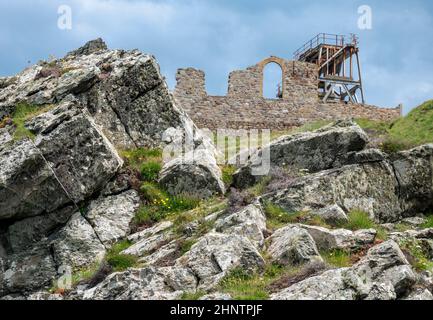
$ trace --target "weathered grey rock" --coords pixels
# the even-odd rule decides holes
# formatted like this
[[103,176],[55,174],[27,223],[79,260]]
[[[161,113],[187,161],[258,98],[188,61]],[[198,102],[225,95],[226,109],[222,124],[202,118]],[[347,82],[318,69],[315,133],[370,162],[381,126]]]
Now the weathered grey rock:
[[313,239],[308,232],[301,228],[296,226],[287,226],[276,231],[269,239],[269,245],[267,252],[269,255],[272,262],[284,265],[297,265],[317,260],[321,260],[321,258],[315,243]]
[[0,219],[23,218],[30,216],[34,216],[43,212],[48,212],[53,211],[61,205],[70,201],[54,176],[48,165],[41,156],[39,150],[29,141],[22,141],[17,143],[11,148],[4,149],[0,154]]
[[172,231],[168,232],[163,232],[155,234],[151,236],[138,241],[125,250],[122,251],[121,254],[138,256],[139,257],[152,253],[172,240],[174,235]]
[[0,277],[0,296],[10,293],[23,293],[32,292],[51,285],[57,274],[56,267],[47,245],[42,244],[27,251],[12,255],[8,257],[7,266],[3,268],[5,270]]
[[60,207],[73,201],[77,203],[88,197],[103,186],[116,172],[123,163],[116,151],[87,115],[80,110],[75,102],[67,101],[59,106],[26,122],[28,127],[36,136],[35,141],[26,140],[15,144],[12,148],[3,150],[0,156],[0,215],[0,219],[13,218],[23,218],[37,215],[43,212],[51,212]]
[[400,265],[395,267],[390,268],[385,271],[378,281],[383,282],[387,282],[391,283],[397,296],[397,297],[401,297],[407,294],[408,292],[417,281],[417,276],[409,265]]
[[270,166],[288,167],[294,169],[305,169],[311,172],[316,172],[328,169],[333,168],[340,158],[345,157],[348,152],[359,151],[365,147],[368,141],[368,138],[364,131],[356,124],[350,121],[340,121],[332,125],[320,129],[316,131],[303,133],[282,137],[254,154],[246,165],[236,172],[234,176],[234,185],[239,188],[244,188],[257,182],[264,174],[257,174],[256,170],[262,166],[264,158],[269,155]]
[[233,298],[228,294],[216,292],[217,293],[213,293],[202,296],[199,300],[218,301],[226,301],[233,300]]
[[95,287],[84,292],[82,298],[86,300],[168,300],[179,299],[183,292],[195,292],[197,281],[193,274],[184,268],[176,267],[157,268],[147,267],[142,269],[131,269],[124,272],[111,274],[102,282]]
[[429,290],[425,289],[419,289],[414,291],[410,294],[403,300],[417,300],[422,301],[420,300],[428,301],[433,300],[433,296],[431,292]]
[[96,52],[107,50],[107,46],[104,41],[100,38],[97,38],[97,39],[89,41],[83,46],[75,50],[68,53],[67,56],[88,55],[89,55]]
[[365,257],[352,267],[331,270],[317,276],[312,277],[297,283],[285,289],[278,293],[271,295],[271,299],[276,300],[338,300],[381,299],[388,300],[397,298],[397,293],[407,292],[413,284],[413,274],[406,259],[396,243],[392,241],[387,241],[370,249]]
[[199,280],[198,290],[210,290],[230,271],[236,268],[240,268],[246,272],[261,271],[264,267],[264,260],[251,242],[247,239],[238,235],[232,234],[231,235],[216,233],[209,233],[201,238],[198,242],[193,245],[189,252],[177,260],[176,265],[185,267],[192,271]]
[[105,248],[99,239],[97,235],[89,223],[83,217],[80,213],[76,213],[71,218],[66,225],[55,236],[52,246],[55,262],[59,265],[68,266],[74,269],[89,266],[102,260],[105,254]]
[[237,234],[247,238],[259,248],[262,248],[264,244],[264,236],[263,234],[266,230],[266,218],[259,203],[256,203],[248,206],[240,211],[229,215],[230,216],[223,216],[215,222],[215,230],[218,232],[230,234]]
[[127,239],[132,242],[135,243],[141,240],[146,239],[159,233],[163,232],[167,230],[173,226],[173,223],[170,221],[163,221],[149,228],[147,228],[141,231],[128,236]]
[[346,156],[339,159],[340,163],[335,165],[334,167],[339,165],[340,166],[354,164],[372,163],[376,162],[380,162],[388,159],[387,155],[380,150],[376,149],[367,149],[357,152],[349,152]]
[[410,217],[401,220],[401,223],[415,227],[418,227],[423,225],[426,221],[427,220],[423,217]]
[[313,213],[314,214],[319,216],[320,217],[327,223],[334,226],[341,224],[348,221],[348,218],[346,214],[343,209],[339,206],[335,204],[334,204],[321,209]]
[[225,194],[225,189],[220,169],[217,165],[216,160],[212,152],[205,149],[198,149],[198,150],[190,152],[165,164],[160,174],[159,182],[167,189],[169,193],[175,195],[184,194],[188,194],[203,198],[208,198],[216,194]]
[[402,152],[396,155],[394,160],[393,165],[398,182],[398,191],[400,195],[402,210],[407,214],[416,214],[425,210],[433,205],[433,144],[427,144],[411,150]]
[[52,294],[48,292],[42,291],[28,295],[27,300],[38,301],[55,301],[64,300],[63,296],[59,294]]
[[396,300],[397,298],[396,292],[395,292],[394,288],[390,282],[388,281],[389,282],[377,283],[373,283],[370,291],[368,295],[364,300],[369,300],[376,301],[380,300],[383,301],[392,300]]
[[284,208],[289,212],[309,211],[314,212],[326,206],[337,204],[347,212],[353,209],[363,210],[379,221],[385,222],[396,221],[401,217],[402,212],[397,192],[398,186],[392,166],[385,162],[351,165],[336,169],[329,170],[300,178],[286,189],[269,194],[264,196],[262,200],[270,201]]
[[42,215],[18,221],[9,226],[7,233],[8,242],[13,252],[17,253],[21,251],[24,251],[41,240],[46,237],[58,227],[66,223],[76,210],[75,206],[70,206]]
[[143,257],[137,261],[141,263],[151,266],[169,265],[173,265],[180,249],[179,246],[179,239],[176,239],[159,248],[151,254]]
[[117,195],[103,197],[91,202],[87,213],[85,214],[86,218],[91,224],[99,239],[107,248],[119,240],[126,237],[130,231],[130,224],[135,215],[136,211],[140,204],[139,194],[134,190],[130,190]]
[[319,250],[331,250],[335,249],[350,250],[355,250],[374,243],[377,231],[373,229],[352,231],[343,229],[339,229],[331,230],[323,227],[304,225],[299,225],[299,227],[303,228],[309,233],[314,240]]

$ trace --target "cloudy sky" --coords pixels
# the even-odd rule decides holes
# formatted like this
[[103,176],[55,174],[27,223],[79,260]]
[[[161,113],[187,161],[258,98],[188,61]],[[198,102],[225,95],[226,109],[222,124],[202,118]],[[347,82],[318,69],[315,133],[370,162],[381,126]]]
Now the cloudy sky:
[[[429,0],[353,0],[306,1],[302,0],[106,0],[0,0],[0,76],[15,74],[28,65],[51,55],[58,57],[94,38],[102,37],[111,48],[138,49],[156,56],[171,88],[175,86],[175,75],[177,68],[191,66],[205,70],[207,77],[207,89],[210,94],[225,95],[227,88],[227,78],[230,71],[252,65],[266,57],[274,55],[290,59],[297,48],[314,35],[321,32],[345,34],[356,33],[360,36],[363,73],[367,102],[383,106],[394,106],[403,102],[406,111],[426,100],[433,99],[433,2]],[[361,4],[372,7],[373,23],[371,30],[359,30],[358,25],[358,8]],[[62,30],[58,28],[58,7],[67,4],[72,10],[72,30]],[[274,74],[271,68],[270,77]]]

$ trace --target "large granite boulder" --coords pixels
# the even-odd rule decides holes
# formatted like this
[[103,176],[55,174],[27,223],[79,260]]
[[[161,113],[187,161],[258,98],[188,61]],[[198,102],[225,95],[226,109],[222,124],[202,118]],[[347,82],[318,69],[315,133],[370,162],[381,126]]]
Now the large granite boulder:
[[124,272],[114,273],[109,276],[102,282],[95,287],[80,293],[78,297],[85,300],[172,300],[179,299],[183,292],[195,292],[197,283],[195,276],[187,268],[173,267],[165,267],[161,268],[148,267],[141,269],[131,269]]
[[318,226],[300,225],[300,227],[307,231],[314,240],[319,250],[332,250],[336,249],[347,250],[357,250],[373,244],[377,235],[377,231],[373,229],[352,231],[343,229],[337,229],[333,230]]
[[189,252],[177,260],[176,265],[185,267],[192,271],[199,281],[198,288],[201,290],[209,290],[216,286],[221,279],[234,269],[239,268],[247,272],[262,271],[265,263],[260,254],[255,247],[247,238],[234,234],[209,233],[201,238],[198,242],[194,244]]
[[85,215],[86,218],[92,226],[100,241],[108,248],[117,241],[126,237],[130,232],[130,225],[140,204],[138,192],[134,190],[129,190],[120,194],[99,198],[91,202]]
[[16,219],[39,215],[44,212],[51,212],[68,203],[77,203],[87,198],[109,181],[123,163],[116,151],[90,117],[80,109],[75,101],[66,101],[57,107],[28,121],[26,125],[31,132],[36,135],[34,142],[29,139],[15,143],[9,148],[4,149],[0,155],[0,219]]
[[10,256],[2,262],[0,262],[0,289],[0,296],[6,295],[10,293],[29,293],[42,288],[48,288],[52,285],[52,281],[57,277],[57,271],[55,262],[50,252],[49,247],[46,243],[41,243],[40,245]]
[[321,261],[321,258],[314,240],[308,232],[297,226],[289,226],[276,230],[274,233],[269,239],[269,247],[267,248],[267,252],[270,258],[271,262],[281,265],[289,265],[294,266],[303,264],[314,261]]
[[410,291],[415,282],[415,276],[406,259],[403,253],[395,242],[391,241],[387,241],[370,249],[366,256],[360,261],[352,267],[330,270],[297,283],[271,296],[272,300],[387,300],[393,300],[400,297]]
[[427,144],[407,151],[401,152],[395,155],[392,163],[398,183],[398,190],[401,202],[402,210],[407,213],[412,214],[423,212],[433,206],[433,144]]
[[356,124],[350,121],[341,121],[315,131],[286,136],[279,139],[253,154],[247,164],[238,170],[234,176],[234,185],[239,188],[244,188],[257,182],[267,173],[261,173],[260,169],[267,161],[270,168],[276,166],[298,170],[302,169],[312,172],[316,172],[332,168],[340,165],[341,160],[346,158],[348,153],[362,150],[368,142],[368,138],[364,131]]
[[267,229],[266,226],[266,218],[259,203],[254,203],[239,211],[228,215],[224,215],[217,219],[215,223],[215,231],[228,234],[237,234],[247,238],[255,245],[259,248],[262,248],[264,244],[264,234]]
[[201,148],[176,158],[165,164],[160,174],[159,182],[167,189],[170,194],[177,195],[187,194],[201,198],[208,198],[216,194],[225,194],[225,188],[222,177],[221,171],[217,164],[214,154],[206,148]]
[[57,265],[70,267],[73,269],[78,269],[90,266],[103,260],[106,251],[104,246],[101,242],[94,230],[84,217],[79,213],[75,213],[65,226],[56,233],[53,237],[52,249],[53,255]]

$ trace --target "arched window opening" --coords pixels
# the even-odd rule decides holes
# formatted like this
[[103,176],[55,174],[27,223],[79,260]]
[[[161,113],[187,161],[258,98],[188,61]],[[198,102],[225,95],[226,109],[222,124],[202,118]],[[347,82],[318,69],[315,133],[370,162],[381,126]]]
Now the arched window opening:
[[270,62],[264,67],[263,74],[263,97],[267,99],[281,99],[283,96],[283,73],[282,69],[280,65],[274,62]]

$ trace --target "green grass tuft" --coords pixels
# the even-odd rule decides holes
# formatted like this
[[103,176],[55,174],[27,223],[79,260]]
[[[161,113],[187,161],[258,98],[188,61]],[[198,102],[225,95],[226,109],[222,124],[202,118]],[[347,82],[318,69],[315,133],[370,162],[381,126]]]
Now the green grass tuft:
[[47,111],[53,107],[52,105],[39,106],[27,104],[23,102],[19,103],[15,106],[15,110],[12,116],[12,121],[16,128],[13,137],[14,141],[19,141],[23,139],[28,138],[34,140],[35,136],[32,132],[25,127],[25,122]]
[[198,292],[190,293],[186,292],[182,294],[181,298],[179,299],[189,301],[194,301],[198,300],[202,297],[206,295],[206,293],[202,291],[196,291]]
[[375,222],[370,218],[369,214],[363,211],[359,210],[353,210],[349,212],[348,217],[349,221],[344,223],[342,226],[343,228],[348,229],[354,231],[364,229],[368,229],[375,228],[376,226]]
[[321,255],[325,262],[331,266],[338,268],[350,267],[352,265],[351,260],[351,254],[346,251],[338,249],[335,250],[327,251],[323,251],[322,250]]
[[433,228],[433,215],[430,215],[426,216],[426,221],[421,227],[425,229],[428,228]]
[[226,165],[221,167],[222,175],[222,179],[224,183],[227,188],[231,186],[233,182],[233,175],[236,171],[237,170],[235,166],[231,165]]
[[162,166],[160,162],[154,161],[150,161],[143,163],[141,166],[141,170],[140,170],[142,177],[144,181],[152,182],[156,182],[158,180],[159,174],[162,168]]
[[433,261],[429,258],[428,254],[421,244],[417,239],[413,239],[409,240],[405,240],[399,243],[401,249],[407,253],[408,253],[410,257],[409,260],[414,268],[418,271],[433,271]]
[[126,240],[125,241],[121,241],[113,245],[111,249],[107,252],[106,256],[106,260],[108,264],[112,267],[113,271],[117,272],[127,270],[125,269],[131,268],[137,265],[138,258],[132,255],[121,254],[121,252],[131,246],[131,243]]

